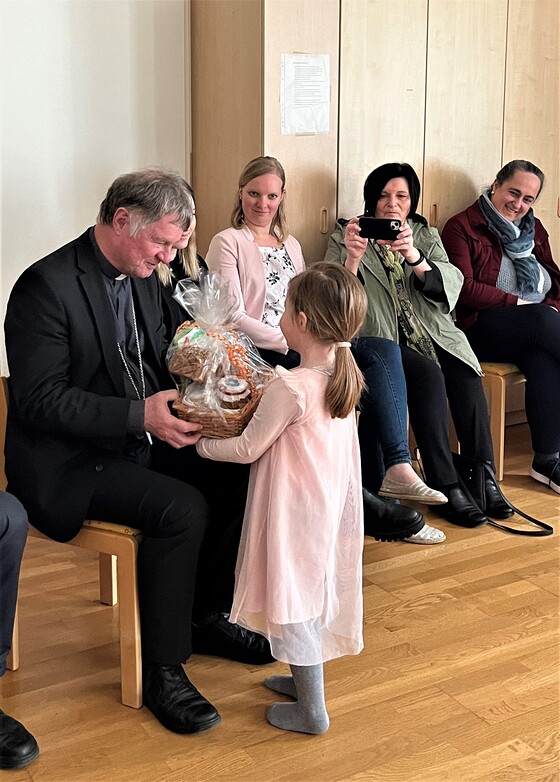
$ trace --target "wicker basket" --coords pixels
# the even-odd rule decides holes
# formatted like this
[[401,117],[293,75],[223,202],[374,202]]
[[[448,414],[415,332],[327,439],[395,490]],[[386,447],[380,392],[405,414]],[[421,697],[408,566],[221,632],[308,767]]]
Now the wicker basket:
[[202,408],[180,401],[173,402],[173,406],[181,419],[196,423],[200,423],[203,427],[200,433],[206,437],[218,439],[222,439],[237,436],[241,434],[254,413],[262,395],[262,391],[258,390],[242,408],[235,410],[220,409],[220,411],[209,408]]

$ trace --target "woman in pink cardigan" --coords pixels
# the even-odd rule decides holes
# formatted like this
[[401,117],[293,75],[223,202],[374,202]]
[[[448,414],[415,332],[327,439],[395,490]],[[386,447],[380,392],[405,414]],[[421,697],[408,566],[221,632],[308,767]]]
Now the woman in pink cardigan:
[[300,243],[287,233],[284,205],[285,191],[285,174],[282,166],[274,157],[257,157],[248,164],[241,175],[230,227],[213,237],[206,258],[209,271],[220,273],[236,303],[234,324],[254,341],[265,361],[291,369],[299,364],[299,355],[289,349],[278,323],[284,311],[288,281],[305,268]]

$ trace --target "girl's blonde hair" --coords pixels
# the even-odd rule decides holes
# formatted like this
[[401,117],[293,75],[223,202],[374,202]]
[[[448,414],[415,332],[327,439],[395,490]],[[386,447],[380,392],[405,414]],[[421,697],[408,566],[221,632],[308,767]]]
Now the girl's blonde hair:
[[[186,248],[177,251],[177,257],[180,261],[186,276],[195,281],[199,280],[200,269],[197,257],[196,240],[196,229],[190,237]],[[174,276],[170,266],[160,262],[156,268],[156,272],[162,284],[168,286],[172,285],[172,281]]]
[[[244,188],[250,181],[262,175],[273,174],[279,177],[282,183],[282,192],[284,192],[286,179],[283,167],[276,158],[269,156],[259,156],[248,163],[243,170],[239,179],[233,210],[231,216],[231,226],[239,230],[244,223],[244,217],[239,190]],[[286,199],[283,199],[280,204],[271,224],[270,231],[280,242],[284,242],[288,235],[287,223],[284,205]]]
[[[180,261],[186,275],[192,280],[197,281],[199,277],[200,269],[197,257],[196,238],[196,229],[191,235],[186,248],[177,251],[177,257]],[[162,284],[170,287],[174,276],[170,266],[160,262],[156,268],[156,272]],[[185,182],[187,193],[191,200],[191,217],[187,226],[187,230],[192,223],[192,218],[195,212],[195,204],[193,191],[189,184]]]
[[[358,278],[341,265],[333,262],[319,262],[292,278],[288,287],[287,302],[294,317],[301,312],[306,315],[308,331],[321,342],[328,344],[350,341],[359,331],[367,312],[367,300],[365,292]],[[326,404],[333,418],[345,418],[353,412],[365,387],[364,379],[349,348],[338,346],[335,352],[335,367],[326,389]]]

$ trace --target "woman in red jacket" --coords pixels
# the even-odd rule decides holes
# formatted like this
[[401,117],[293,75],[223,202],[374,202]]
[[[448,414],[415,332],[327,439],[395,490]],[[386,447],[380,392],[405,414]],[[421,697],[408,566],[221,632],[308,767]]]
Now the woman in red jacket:
[[547,233],[539,220],[535,218],[532,207],[544,184],[544,173],[529,161],[513,160],[499,171],[493,184],[474,204],[448,221],[442,233],[442,239],[450,260],[460,269],[465,278],[457,307],[457,323],[465,332],[479,360],[515,363],[526,377],[526,412],[531,433],[534,456],[530,473],[533,478],[560,493],[560,416],[558,406],[560,395],[560,271],[553,259]]

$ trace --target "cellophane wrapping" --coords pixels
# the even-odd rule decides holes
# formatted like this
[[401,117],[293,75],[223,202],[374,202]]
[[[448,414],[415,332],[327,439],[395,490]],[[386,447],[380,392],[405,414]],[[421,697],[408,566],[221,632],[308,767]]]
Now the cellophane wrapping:
[[180,418],[202,424],[201,434],[208,437],[222,438],[240,435],[254,413],[266,385],[273,375],[273,368],[262,359],[250,338],[233,327],[234,304],[227,285],[216,274],[202,273],[197,284],[187,280],[179,281],[173,296],[194,319],[185,321],[177,330],[167,352],[167,362],[170,372],[175,376],[180,396],[174,406]]

